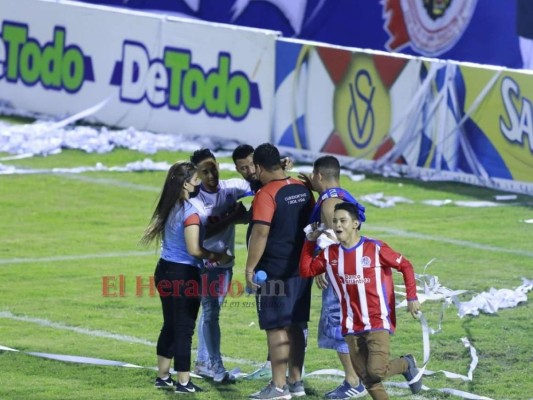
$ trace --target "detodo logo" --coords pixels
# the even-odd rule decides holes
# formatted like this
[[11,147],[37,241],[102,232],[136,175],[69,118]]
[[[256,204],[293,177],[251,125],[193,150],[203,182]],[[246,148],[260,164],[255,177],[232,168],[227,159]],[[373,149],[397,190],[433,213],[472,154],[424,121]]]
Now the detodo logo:
[[157,108],[165,106],[174,110],[184,109],[191,113],[197,113],[203,110],[211,116],[222,118],[228,117],[234,120],[241,120],[245,118],[251,108],[261,108],[258,85],[250,81],[243,71],[231,71],[231,55],[223,52],[218,54],[218,64],[206,71],[199,65],[194,63],[191,51],[169,47],[164,47],[162,59],[151,59],[146,48],[141,43],[130,41],[124,41],[122,60],[116,63],[110,84],[120,86],[120,99],[125,102],[139,103],[145,100],[153,107]]
[[28,86],[33,86],[39,82],[47,89],[59,90],[63,89],[71,93],[79,91],[85,81],[94,81],[91,58],[84,55],[81,49],[75,45],[66,45],[66,28],[55,26],[52,40],[42,46],[37,39],[30,36],[28,25],[5,21],[2,26],[1,38],[5,46],[0,46],[0,79],[4,78],[10,82],[16,83],[20,80]]

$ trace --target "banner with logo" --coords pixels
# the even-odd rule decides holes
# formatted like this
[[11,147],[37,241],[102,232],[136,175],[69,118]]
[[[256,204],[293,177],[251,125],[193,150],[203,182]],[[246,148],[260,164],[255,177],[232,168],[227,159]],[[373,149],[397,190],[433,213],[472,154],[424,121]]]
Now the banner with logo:
[[258,144],[268,139],[272,110],[275,43],[277,34],[273,32],[223,26],[150,14],[68,2],[29,0],[3,0],[0,4],[0,100],[15,108],[59,116],[78,113],[95,106],[91,120],[113,126],[133,127],[160,132],[213,135]]
[[379,50],[446,59],[518,68],[522,67],[516,28],[516,0],[351,0],[347,1],[329,0],[175,0],[82,0],[91,3],[111,4],[134,9],[148,9],[168,13],[174,13],[204,20],[281,31],[284,37],[309,40],[345,46]]
[[343,156],[343,164],[349,167],[384,173],[394,171],[418,178],[437,180],[449,179],[533,195],[533,136],[532,103],[529,93],[533,93],[533,75],[519,71],[511,71],[500,68],[485,68],[469,65],[374,52],[335,48],[296,41],[280,39],[277,43],[275,109],[272,140],[278,145],[315,153],[326,152]]
[[[515,191],[533,194],[533,74],[518,71],[494,70],[465,66],[461,66],[454,81],[459,106],[457,111],[464,121],[459,142],[459,169],[474,174],[487,181],[494,187],[511,188]],[[511,185],[508,180],[514,180]]]

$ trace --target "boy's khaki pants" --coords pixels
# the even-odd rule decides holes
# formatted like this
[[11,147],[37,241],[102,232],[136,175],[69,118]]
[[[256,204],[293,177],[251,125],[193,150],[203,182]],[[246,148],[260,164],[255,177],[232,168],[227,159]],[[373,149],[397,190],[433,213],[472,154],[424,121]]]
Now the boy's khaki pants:
[[351,361],[356,372],[362,381],[373,400],[388,400],[389,398],[382,382],[387,378],[391,376],[403,373],[408,369],[408,363],[402,358],[389,361],[390,355],[390,345],[389,332],[384,330],[365,333],[360,335],[348,335],[344,337],[348,345]]

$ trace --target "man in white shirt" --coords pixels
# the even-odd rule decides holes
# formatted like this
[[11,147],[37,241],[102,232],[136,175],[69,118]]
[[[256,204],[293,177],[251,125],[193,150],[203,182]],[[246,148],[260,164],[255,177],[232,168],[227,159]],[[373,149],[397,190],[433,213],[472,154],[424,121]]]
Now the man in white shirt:
[[[206,238],[203,245],[206,249],[219,252],[228,251],[234,255],[235,233],[235,223],[246,223],[246,208],[237,200],[250,191],[250,185],[246,180],[238,179],[219,180],[218,162],[212,152],[208,149],[201,149],[194,152],[190,161],[198,167],[198,175],[202,181],[198,195],[189,201],[199,212],[200,219],[206,230]],[[200,375],[213,378],[216,383],[233,379],[223,365],[220,348],[221,338],[219,320],[220,309],[229,288],[233,274],[234,261],[223,265],[211,265],[207,263],[202,275],[202,315],[199,321],[198,332],[198,352],[195,367],[195,372]]]

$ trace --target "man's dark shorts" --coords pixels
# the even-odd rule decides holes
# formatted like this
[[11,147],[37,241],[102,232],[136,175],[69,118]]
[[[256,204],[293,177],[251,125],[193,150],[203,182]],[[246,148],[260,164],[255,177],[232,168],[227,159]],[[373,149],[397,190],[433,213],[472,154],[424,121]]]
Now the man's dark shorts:
[[309,320],[310,312],[312,278],[302,278],[297,276],[281,279],[267,280],[258,291],[256,297],[256,304],[258,315],[260,328],[264,330],[282,328],[297,324],[305,328]]

